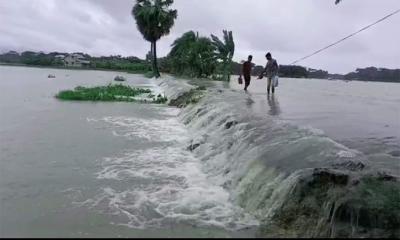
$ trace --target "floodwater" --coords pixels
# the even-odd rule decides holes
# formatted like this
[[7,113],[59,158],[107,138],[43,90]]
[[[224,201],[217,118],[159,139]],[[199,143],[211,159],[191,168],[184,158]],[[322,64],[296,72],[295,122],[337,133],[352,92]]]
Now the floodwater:
[[[274,95],[267,96],[266,81],[253,78],[251,85],[247,94],[252,101],[249,105],[255,114],[269,115],[281,120],[287,121],[321,134],[325,134],[334,140],[352,149],[358,150],[374,159],[374,163],[392,170],[396,175],[400,175],[400,131],[400,84],[395,83],[373,82],[332,80],[308,79],[280,79],[280,84]],[[230,85],[234,89],[241,90],[242,86],[238,85],[235,78]]]
[[[217,169],[228,158],[223,152],[205,157],[187,150],[188,145],[193,139],[213,130],[199,125],[208,121],[202,120],[192,126],[186,126],[184,122],[186,114],[175,108],[161,105],[122,103],[65,102],[55,99],[54,95],[60,90],[73,88],[79,85],[92,86],[109,84],[116,75],[124,75],[130,85],[146,87],[160,91],[160,87],[152,81],[137,75],[97,71],[78,71],[0,66],[0,115],[0,237],[253,237],[260,222],[246,208],[241,206]],[[286,122],[299,126],[318,135],[325,135],[341,144],[364,154],[379,167],[386,168],[399,175],[400,103],[400,85],[389,83],[346,82],[303,79],[282,79],[275,97],[269,97],[264,93],[265,81],[254,81],[248,93],[242,92],[234,80],[230,85],[218,83],[207,83],[208,86],[223,88],[219,101],[233,102],[239,98],[237,110],[246,115]],[[214,146],[198,150],[204,154],[213,152]],[[56,74],[56,79],[47,79],[48,74]]]

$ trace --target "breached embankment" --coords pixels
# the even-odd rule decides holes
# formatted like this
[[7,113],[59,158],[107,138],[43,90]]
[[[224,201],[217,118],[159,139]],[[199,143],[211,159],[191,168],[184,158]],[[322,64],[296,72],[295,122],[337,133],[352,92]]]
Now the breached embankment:
[[368,159],[363,153],[350,149],[311,129],[304,129],[267,116],[255,116],[249,107],[253,102],[248,96],[234,90],[213,88],[206,91],[199,89],[184,82],[169,79],[161,81],[160,86],[171,101],[171,105],[182,107],[179,118],[187,127],[193,136],[187,146],[188,151],[192,151],[202,162],[203,171],[217,184],[230,191],[231,199],[262,222],[258,235],[265,237],[400,237],[400,194],[399,177],[371,166]]

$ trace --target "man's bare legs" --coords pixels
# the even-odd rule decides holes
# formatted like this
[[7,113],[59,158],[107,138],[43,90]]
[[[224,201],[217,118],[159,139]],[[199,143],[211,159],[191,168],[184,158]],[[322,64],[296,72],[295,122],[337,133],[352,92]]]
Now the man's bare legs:
[[[269,95],[270,93],[270,91],[272,83],[272,78],[268,78],[268,82],[267,91]],[[275,91],[275,87],[273,85],[272,87],[272,93],[276,92]]]

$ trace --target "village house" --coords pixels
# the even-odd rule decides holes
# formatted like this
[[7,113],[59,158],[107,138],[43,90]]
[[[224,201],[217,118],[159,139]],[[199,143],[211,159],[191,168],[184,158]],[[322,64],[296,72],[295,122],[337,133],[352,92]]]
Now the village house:
[[90,65],[90,61],[86,59],[85,58],[83,55],[76,53],[66,56],[63,60],[65,65],[65,66],[70,67],[89,67]]

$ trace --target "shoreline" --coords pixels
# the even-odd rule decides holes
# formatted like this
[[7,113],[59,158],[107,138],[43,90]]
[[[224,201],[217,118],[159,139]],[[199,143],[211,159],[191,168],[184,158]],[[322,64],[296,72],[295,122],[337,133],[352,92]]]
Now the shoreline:
[[[71,68],[67,67],[49,66],[26,65],[24,64],[16,64],[4,63],[0,62],[0,66],[21,67],[33,68],[46,69],[67,70],[90,71],[95,71],[114,72],[118,72],[130,74],[136,74],[140,75],[141,74],[145,76],[148,72],[130,72],[126,70],[113,69],[91,68]],[[377,83],[400,83],[396,81],[379,81],[357,80],[335,79],[312,78],[304,78],[284,77],[279,78],[298,79],[320,80],[331,81],[331,82],[338,81],[342,81],[350,83],[351,82],[356,82]],[[209,81],[224,82],[226,81],[217,80],[210,78],[195,78],[187,76],[183,76],[175,75],[171,73],[164,73],[160,73],[164,75],[169,75],[179,79],[194,80],[203,79]],[[240,75],[234,75],[233,73],[232,77],[235,78],[230,80],[236,81],[236,77]],[[257,77],[257,75],[252,75],[252,77]]]
[[49,66],[44,66],[32,65],[18,64],[0,63],[0,66],[20,67],[34,68],[47,69],[67,70],[72,70],[85,71],[83,70],[96,71],[115,72],[121,72],[131,74],[145,74],[148,72],[131,72],[124,70],[112,69],[92,68],[71,68],[67,67]]
[[[67,67],[47,66],[28,65],[22,64],[17,64],[1,63],[0,61],[0,66],[19,67],[33,68],[46,69],[66,70],[89,71],[94,71],[115,72],[119,72],[123,73],[132,74],[142,75],[147,78],[146,74],[151,72],[130,72],[125,70],[111,69],[91,68],[71,68]],[[222,81],[216,80],[209,78],[195,78],[187,76],[183,76],[175,75],[171,73],[167,73],[161,72],[160,73],[166,76],[172,76],[178,79],[192,80],[196,80],[203,79],[207,81],[211,81],[224,82]]]

